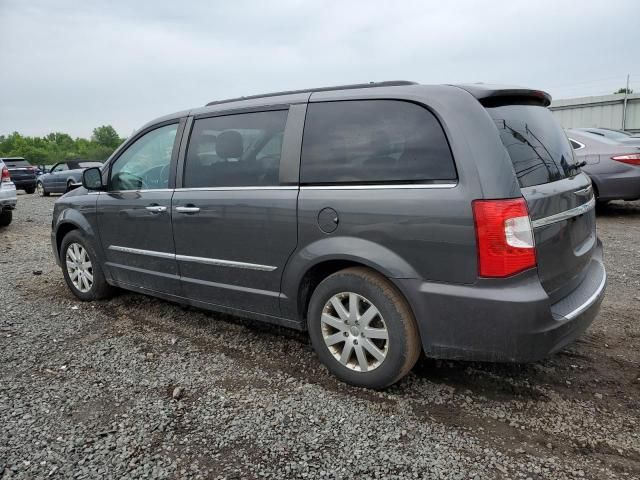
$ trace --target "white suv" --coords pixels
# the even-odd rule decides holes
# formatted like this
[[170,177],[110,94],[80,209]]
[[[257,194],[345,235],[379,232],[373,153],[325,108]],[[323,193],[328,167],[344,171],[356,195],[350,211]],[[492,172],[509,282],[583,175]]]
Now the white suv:
[[2,160],[0,160],[0,227],[7,226],[12,222],[12,210],[16,207],[17,199],[15,186],[11,180],[8,169]]

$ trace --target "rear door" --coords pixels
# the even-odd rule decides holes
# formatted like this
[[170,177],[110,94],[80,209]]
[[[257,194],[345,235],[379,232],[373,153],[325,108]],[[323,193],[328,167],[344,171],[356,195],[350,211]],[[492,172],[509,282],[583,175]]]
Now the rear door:
[[299,133],[304,117],[304,105],[296,105],[289,108],[198,118],[194,119],[183,166],[178,172],[183,187],[176,189],[171,206],[176,252],[185,295],[196,301],[270,315],[279,316],[280,282],[283,269],[291,253],[296,247],[299,150],[301,137]]
[[564,132],[551,113],[546,107],[534,105],[508,104],[487,109],[498,129],[501,140],[509,153],[524,197],[527,202],[534,232],[539,276],[542,284],[552,300],[559,299],[575,288],[583,279],[596,247],[595,201],[590,179],[577,167],[572,147]]

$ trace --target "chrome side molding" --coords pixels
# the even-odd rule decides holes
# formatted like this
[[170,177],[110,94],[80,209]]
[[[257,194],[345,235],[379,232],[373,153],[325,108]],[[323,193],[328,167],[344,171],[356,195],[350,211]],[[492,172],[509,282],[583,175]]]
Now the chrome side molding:
[[170,259],[178,261],[195,262],[210,265],[228,267],[270,272],[276,270],[276,266],[263,265],[244,262],[234,261],[204,257],[199,257],[183,255],[177,255],[172,253],[155,251],[113,245],[108,246],[109,250],[138,255],[150,256],[159,258]]

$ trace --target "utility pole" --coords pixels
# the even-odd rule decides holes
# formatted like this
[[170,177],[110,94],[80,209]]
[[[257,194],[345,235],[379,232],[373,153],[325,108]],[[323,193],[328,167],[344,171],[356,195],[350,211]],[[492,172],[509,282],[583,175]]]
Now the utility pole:
[[629,82],[630,76],[628,73],[626,81],[626,86],[623,103],[622,127],[622,131],[626,131],[626,120],[627,104],[627,100],[629,89]]

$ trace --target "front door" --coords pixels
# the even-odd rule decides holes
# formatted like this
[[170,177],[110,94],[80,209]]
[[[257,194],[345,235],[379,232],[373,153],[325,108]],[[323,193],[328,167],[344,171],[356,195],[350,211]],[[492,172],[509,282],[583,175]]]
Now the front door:
[[182,188],[176,189],[172,204],[172,210],[176,255],[182,278],[184,295],[194,300],[269,315],[279,315],[280,283],[282,272],[288,258],[296,246],[296,208],[298,188],[295,184],[283,185],[281,178],[281,162],[283,139],[288,110],[275,110],[196,119],[193,124],[182,173]]
[[97,204],[99,231],[103,250],[106,256],[106,265],[116,282],[158,292],[177,293],[180,285],[171,226],[171,199],[173,192],[174,175],[172,174],[177,156],[176,140],[179,124],[175,123],[144,131],[109,166],[108,191],[100,193]]
[[55,193],[64,192],[66,188],[65,179],[66,181],[66,172],[68,171],[68,167],[66,163],[59,163],[54,166],[49,174],[44,177],[44,187],[46,191]]

